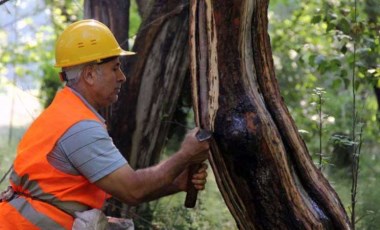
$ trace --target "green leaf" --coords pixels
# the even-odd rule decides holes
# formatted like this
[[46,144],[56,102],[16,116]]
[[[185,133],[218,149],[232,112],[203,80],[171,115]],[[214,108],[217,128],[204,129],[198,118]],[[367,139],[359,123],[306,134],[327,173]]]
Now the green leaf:
[[341,88],[340,87],[342,84],[342,80],[340,79],[334,79],[332,83],[332,87],[335,89]]
[[321,16],[319,13],[318,15],[314,15],[312,19],[311,20],[312,25],[313,24],[317,24],[317,23],[321,22],[322,17]]
[[336,27],[336,23],[335,25],[334,21],[329,21],[327,24],[326,32],[328,32],[335,29]]
[[330,68],[331,66],[330,70],[336,70],[341,66],[341,62],[340,59],[336,58],[333,58],[330,62]]
[[348,71],[345,69],[341,69],[339,76],[339,77],[343,78],[347,78],[348,76]]
[[308,60],[308,64],[312,66],[315,64],[315,60],[317,56],[318,55],[313,54],[309,56]]
[[344,17],[339,19],[337,25],[338,29],[342,31],[345,34],[350,34],[351,28],[351,24],[349,20],[346,18]]

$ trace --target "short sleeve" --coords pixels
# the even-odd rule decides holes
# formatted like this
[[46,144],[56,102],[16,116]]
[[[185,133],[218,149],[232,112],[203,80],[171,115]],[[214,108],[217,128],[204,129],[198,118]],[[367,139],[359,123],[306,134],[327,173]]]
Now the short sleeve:
[[127,163],[125,159],[121,154],[114,144],[111,138],[104,127],[98,122],[90,120],[80,121],[69,129],[62,137],[58,143],[59,147],[63,152],[74,168],[90,181],[92,183],[111,173]]

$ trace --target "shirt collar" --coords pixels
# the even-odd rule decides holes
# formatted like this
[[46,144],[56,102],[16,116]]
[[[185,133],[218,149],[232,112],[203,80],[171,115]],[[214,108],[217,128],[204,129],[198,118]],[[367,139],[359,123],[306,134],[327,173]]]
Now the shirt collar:
[[70,87],[67,88],[70,89],[75,95],[79,97],[82,102],[95,114],[102,123],[105,123],[105,119],[96,111],[94,107],[90,105],[86,99],[78,92],[72,88]]

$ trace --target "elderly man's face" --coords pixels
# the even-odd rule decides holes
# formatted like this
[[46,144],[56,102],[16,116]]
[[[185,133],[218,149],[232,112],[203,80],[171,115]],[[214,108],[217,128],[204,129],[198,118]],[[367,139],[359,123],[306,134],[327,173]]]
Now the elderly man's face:
[[118,57],[114,59],[98,66],[100,70],[96,71],[96,76],[94,84],[95,96],[96,103],[99,107],[103,108],[108,106],[117,101],[119,92],[120,92],[121,86],[126,80],[126,78],[120,68],[120,61]]

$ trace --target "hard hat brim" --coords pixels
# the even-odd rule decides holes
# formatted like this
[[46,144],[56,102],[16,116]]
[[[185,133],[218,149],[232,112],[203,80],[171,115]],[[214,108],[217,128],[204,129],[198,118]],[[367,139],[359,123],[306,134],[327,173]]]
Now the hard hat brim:
[[75,63],[71,63],[71,65],[59,65],[57,64],[53,65],[57,68],[60,68],[72,66],[78,65],[86,63],[91,63],[96,62],[94,63],[101,62],[101,60],[111,57],[129,56],[135,55],[137,53],[130,51],[121,50],[117,55],[112,55],[105,57],[103,57],[97,60],[92,60],[87,62],[79,61]]
[[135,52],[122,50],[120,54],[120,56],[126,56],[135,55],[136,53]]

